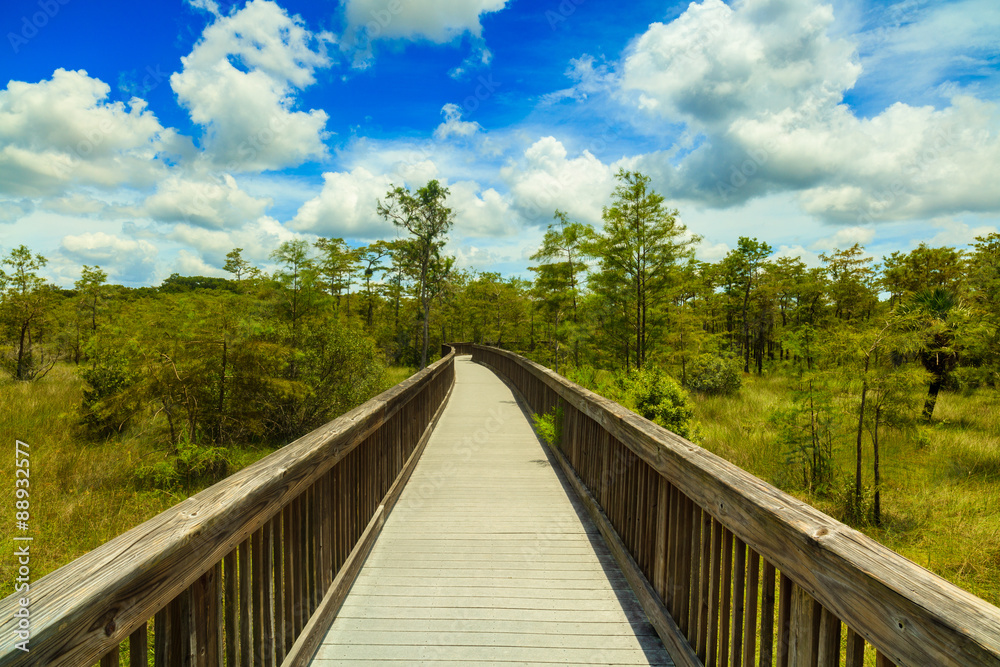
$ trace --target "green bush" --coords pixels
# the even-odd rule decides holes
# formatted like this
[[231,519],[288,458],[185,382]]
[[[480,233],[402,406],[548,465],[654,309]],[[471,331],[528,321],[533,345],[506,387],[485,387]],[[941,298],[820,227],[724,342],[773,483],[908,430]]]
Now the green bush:
[[551,446],[555,448],[559,447],[561,443],[563,419],[563,411],[561,406],[557,406],[547,414],[532,414],[535,429],[539,436]]
[[734,358],[725,358],[710,354],[703,354],[696,358],[691,364],[686,373],[686,385],[688,389],[704,394],[721,395],[733,394],[741,388],[742,380],[741,366],[738,360]]
[[188,492],[199,482],[213,483],[225,477],[229,469],[229,462],[224,447],[203,447],[184,438],[178,444],[176,452],[167,459],[148,466],[140,466],[135,473],[136,484],[140,488],[155,488],[165,490],[174,489],[182,485]]
[[682,437],[690,439],[695,435],[695,424],[693,420],[693,412],[688,394],[675,380],[658,369],[647,366],[639,371],[631,373],[624,379],[627,398],[636,412],[647,419],[655,422]]

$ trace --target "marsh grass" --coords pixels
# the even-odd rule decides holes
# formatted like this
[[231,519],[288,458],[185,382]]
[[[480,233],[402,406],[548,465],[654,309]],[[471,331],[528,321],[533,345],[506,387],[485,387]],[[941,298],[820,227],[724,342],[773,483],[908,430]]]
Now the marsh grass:
[[[1000,393],[986,388],[964,393],[942,392],[936,407],[934,423],[903,430],[885,429],[880,437],[882,469],[882,526],[858,525],[858,529],[897,552],[994,605],[1000,606]],[[775,425],[768,417],[788,403],[793,380],[779,375],[762,377],[745,376],[743,389],[733,396],[698,397],[694,402],[695,416],[699,420],[702,446],[840,520],[845,516],[842,494],[835,491],[822,495],[813,494],[793,483]],[[854,432],[851,426],[856,405],[849,396],[838,403],[844,421],[834,447],[835,488],[843,488],[853,481]],[[863,461],[866,485],[873,484],[871,442],[866,431]]]

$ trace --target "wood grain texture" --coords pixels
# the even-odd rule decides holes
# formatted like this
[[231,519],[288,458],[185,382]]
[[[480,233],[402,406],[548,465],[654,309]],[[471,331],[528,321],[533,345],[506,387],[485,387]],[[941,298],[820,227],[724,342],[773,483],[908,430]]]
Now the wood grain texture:
[[553,400],[546,391],[585,414],[640,457],[774,565],[778,569],[898,665],[1000,665],[1000,610],[937,576],[869,538],[676,435],[530,361],[503,350],[467,345],[456,348],[473,354],[475,360],[490,364],[520,388],[534,411]]

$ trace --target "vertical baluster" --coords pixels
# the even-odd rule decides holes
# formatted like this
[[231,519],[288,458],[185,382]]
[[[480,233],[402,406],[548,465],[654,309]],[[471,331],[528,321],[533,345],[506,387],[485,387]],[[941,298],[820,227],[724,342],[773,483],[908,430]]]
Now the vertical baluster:
[[253,664],[257,667],[263,664],[263,598],[264,580],[263,559],[262,554],[264,550],[263,537],[263,532],[260,528],[251,535],[251,600],[252,648]]
[[240,628],[240,667],[250,667],[253,653],[251,631],[252,598],[251,587],[250,548],[250,539],[248,538],[239,545],[238,556],[239,580]]
[[283,546],[283,521],[284,511],[278,511],[272,520],[272,562],[273,566],[272,577],[273,582],[274,634],[274,643],[275,665],[281,665],[284,659],[285,651],[285,599],[286,593],[283,575],[285,564]]
[[839,667],[841,628],[841,622],[837,617],[826,609],[822,608],[821,613],[819,637],[819,647],[817,663],[818,667]]
[[730,651],[730,621],[732,609],[733,571],[733,548],[734,536],[728,529],[722,528],[723,532],[722,560],[721,569],[721,594],[719,655],[718,664],[722,667],[728,667]]
[[306,574],[304,570],[303,552],[302,507],[302,496],[301,494],[291,502],[291,518],[292,534],[291,555],[293,575],[293,583],[292,598],[294,602],[292,609],[292,620],[293,636],[297,639],[304,625],[306,608],[305,585]]
[[789,667],[789,653],[791,630],[791,608],[793,583],[782,572],[780,578],[777,632],[778,643],[777,648],[777,667]]
[[670,485],[666,479],[657,474],[656,483],[658,497],[657,504],[656,521],[653,581],[653,587],[660,597],[661,601],[667,607],[666,580],[668,539],[669,531],[668,519],[669,511]]
[[702,514],[702,549],[701,554],[698,610],[698,630],[696,650],[704,662],[706,656],[708,635],[710,580],[712,565],[711,551],[712,541],[712,530],[713,520],[709,512],[705,511]]
[[[748,546],[749,557],[747,567],[747,578],[745,604],[743,642],[743,667],[753,667],[756,663],[756,652],[758,641],[757,623],[758,599],[761,594],[759,590],[760,574],[760,558],[758,553]],[[763,626],[764,611],[761,615],[761,626]],[[760,665],[765,665],[762,658]],[[766,664],[770,666],[770,658]],[[763,652],[763,643],[760,648]]]
[[225,611],[225,625],[226,663],[227,667],[239,667],[239,627],[238,622],[239,614],[238,591],[237,548],[225,556],[224,561],[225,595],[224,599]]
[[722,532],[723,528],[721,524],[713,518],[711,522],[712,528],[712,538],[710,559],[711,567],[709,584],[707,642],[707,660],[706,664],[710,667],[716,667],[717,659],[720,623],[720,613],[721,591]]
[[[746,595],[746,571],[747,567],[746,558],[747,547],[740,538],[734,538],[733,587],[733,600],[732,635],[730,655],[732,667],[743,667],[743,646],[746,641],[743,632],[743,618]],[[756,588],[753,593],[756,597]]]
[[862,637],[852,629],[848,627],[846,638],[846,667],[864,667],[864,651],[865,643]]
[[688,586],[689,600],[687,618],[688,629],[687,636],[690,643],[695,646],[698,632],[698,612],[700,597],[700,565],[702,521],[702,507],[691,501],[691,538],[689,547],[690,561]]
[[894,663],[886,656],[879,651],[876,651],[876,667],[895,667]]
[[220,583],[218,579],[221,574],[221,565],[215,565],[190,586],[190,603],[185,614],[185,622],[189,627],[189,635],[193,638],[191,649],[194,659],[192,663],[201,667],[218,667],[220,647],[217,636],[221,628],[218,621],[219,607]]
[[798,585],[791,585],[791,609],[788,663],[794,667],[816,667],[816,660],[818,655],[821,608],[809,594]]
[[107,654],[100,659],[100,667],[119,667],[119,647],[117,646],[110,650]]
[[262,635],[261,649],[264,667],[274,667],[274,604],[272,586],[274,568],[273,557],[273,536],[275,520],[273,517],[262,526],[262,549],[260,554],[262,575],[261,582],[261,605]]
[[285,656],[290,650],[296,637],[294,625],[295,604],[295,580],[296,574],[294,570],[293,556],[294,548],[294,536],[292,512],[292,501],[284,507],[282,512],[283,576],[284,632],[283,630],[284,652]]
[[129,663],[130,667],[147,667],[148,663],[148,622],[142,624],[132,632],[129,638]]

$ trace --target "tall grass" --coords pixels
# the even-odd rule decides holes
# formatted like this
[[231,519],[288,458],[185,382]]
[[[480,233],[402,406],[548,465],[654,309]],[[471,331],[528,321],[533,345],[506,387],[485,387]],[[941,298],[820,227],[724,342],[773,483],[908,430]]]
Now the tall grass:
[[[995,605],[1000,606],[1000,395],[996,390],[984,388],[970,393],[942,392],[937,404],[934,424],[901,431],[886,429],[880,434],[883,525],[861,525],[856,528],[912,560]],[[838,492],[853,481],[856,398],[844,397],[840,405],[845,423],[834,449],[835,491],[817,496],[795,484],[786,464],[786,456],[769,415],[789,402],[793,380],[779,375],[763,377],[747,376],[740,392],[733,396],[695,397],[695,415],[700,423],[700,445],[841,520],[845,519],[844,494]],[[871,442],[866,431],[863,458],[866,485],[873,483]]]

